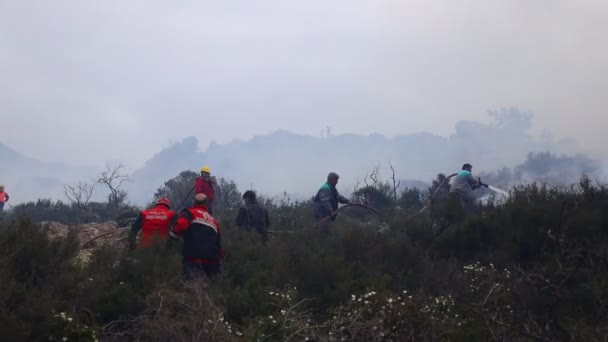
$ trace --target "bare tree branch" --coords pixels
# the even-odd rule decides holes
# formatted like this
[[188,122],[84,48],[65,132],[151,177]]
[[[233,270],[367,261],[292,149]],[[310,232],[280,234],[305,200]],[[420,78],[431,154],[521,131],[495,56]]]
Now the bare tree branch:
[[391,162],[389,160],[389,166],[391,170],[392,174],[391,178],[392,180],[392,184],[394,199],[396,201],[398,200],[397,193],[397,189],[399,188],[401,181],[397,181],[396,178],[395,174],[395,170]]
[[122,185],[126,182],[131,182],[133,181],[128,175],[123,173],[123,169],[126,167],[122,163],[114,164],[110,163],[106,163],[104,171],[103,170],[100,177],[97,182],[103,184],[109,189],[110,193],[108,197],[108,202],[110,205],[117,206],[124,200],[126,196],[126,192],[121,189]]
[[369,177],[372,181],[372,186],[375,188],[379,188],[380,184],[380,164],[378,161],[378,163],[372,170],[369,176]]
[[354,185],[353,189],[353,193],[356,193],[359,189],[361,182],[361,181],[357,179]]
[[95,183],[90,183],[86,181],[80,181],[75,185],[64,184],[64,193],[66,197],[70,202],[75,204],[80,208],[86,207],[90,200],[94,191]]

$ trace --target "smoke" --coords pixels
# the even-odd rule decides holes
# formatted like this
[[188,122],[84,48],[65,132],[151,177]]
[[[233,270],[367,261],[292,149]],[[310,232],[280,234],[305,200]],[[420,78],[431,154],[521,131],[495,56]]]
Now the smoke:
[[559,155],[549,152],[540,152],[538,153],[529,153],[524,162],[512,168],[503,168],[499,171],[482,173],[480,175],[485,182],[503,188],[508,188],[518,184],[536,182],[547,183],[555,185],[565,185],[575,183],[584,175],[596,180],[601,181],[605,179],[605,174],[601,163],[584,155],[580,154],[572,156],[566,155]]
[[136,181],[130,190],[130,198],[136,201],[148,200],[156,188],[185,169],[197,170],[203,165],[211,166],[214,174],[235,181],[241,189],[254,189],[270,196],[286,192],[297,198],[307,198],[313,195],[317,188],[323,183],[328,172],[333,171],[341,174],[339,189],[346,195],[379,165],[379,175],[383,182],[392,177],[389,162],[394,166],[396,178],[409,185],[412,180],[427,181],[440,172],[448,174],[459,170],[464,162],[473,163],[476,174],[481,174],[488,183],[505,188],[520,182],[540,179],[561,184],[576,180],[582,173],[597,174],[600,169],[593,160],[582,155],[571,157],[564,156],[577,148],[570,140],[555,140],[548,131],[536,138],[532,133],[533,114],[514,108],[502,108],[489,113],[489,122],[460,121],[451,136],[444,137],[428,133],[421,133],[388,137],[379,134],[363,135],[346,134],[334,135],[327,129],[321,137],[295,134],[287,131],[279,131],[244,141],[240,140],[225,144],[212,144],[202,151],[197,147],[197,139],[192,137],[165,150],[147,162],[146,166],[133,174]]
[[[463,163],[473,163],[475,175],[480,175],[486,183],[505,189],[522,182],[539,181],[561,184],[574,182],[584,173],[595,179],[603,179],[605,175],[602,165],[597,161],[583,155],[571,153],[578,150],[572,140],[556,140],[548,131],[537,137],[532,132],[533,115],[515,108],[505,108],[489,112],[488,122],[462,121],[456,124],[453,134],[446,137],[426,132],[388,137],[378,134],[365,135],[345,134],[333,135],[329,129],[321,136],[300,135],[286,131],[279,131],[245,140],[236,140],[226,144],[212,144],[202,149],[198,142],[206,137],[189,137],[162,150],[150,158],[143,167],[130,173],[135,182],[126,184],[129,200],[136,204],[146,204],[162,184],[185,170],[198,171],[202,165],[209,165],[216,176],[236,181],[240,189],[253,189],[270,196],[286,193],[297,199],[310,198],[325,180],[329,171],[341,174],[339,188],[346,196],[376,167],[380,164],[379,175],[382,181],[388,181],[392,175],[389,163],[394,167],[396,180],[401,180],[404,186],[430,180],[439,173],[450,174],[459,170]],[[3,182],[7,184],[16,202],[41,198],[63,198],[62,185],[98,176],[100,170],[71,168],[66,165],[36,161],[7,150],[0,154],[0,163],[3,167]],[[96,195],[102,194],[102,189],[97,189]]]

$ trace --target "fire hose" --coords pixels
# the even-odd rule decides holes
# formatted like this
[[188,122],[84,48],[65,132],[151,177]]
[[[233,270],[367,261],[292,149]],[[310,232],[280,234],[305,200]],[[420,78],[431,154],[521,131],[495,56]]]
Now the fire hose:
[[[84,242],[80,247],[81,248],[85,247],[85,246],[94,241],[100,238],[102,238],[111,235],[120,231],[126,231],[128,230],[122,228],[118,228],[114,230],[103,234],[98,235]],[[176,210],[177,212],[191,195],[195,188],[196,187],[192,187],[190,191],[188,193],[182,200],[178,206],[177,205]]]
[[359,207],[370,211],[378,215],[382,219],[383,217],[382,213],[378,210],[370,206],[358,203],[349,203],[339,208],[330,215],[322,219],[310,228],[305,229],[293,230],[269,230],[266,232],[273,234],[288,234],[292,233],[308,231],[320,227],[324,223],[329,220],[343,210],[350,207]]
[[430,198],[429,202],[418,211],[406,219],[405,222],[409,221],[418,215],[419,215],[428,209],[431,204],[435,198],[444,186],[449,180],[457,175],[457,173],[454,173],[445,178],[439,185],[435,191],[433,193]]
[[[127,230],[120,228],[118,228],[114,230],[113,231],[98,235],[84,242],[80,247],[81,248],[98,239],[103,237],[108,236],[120,231],[125,231]],[[177,212],[191,195],[195,188],[194,186],[193,186],[188,193],[182,200],[180,203],[176,208],[176,212]]]
[[[373,207],[358,203],[349,203],[339,208],[330,215],[322,219],[310,228],[306,229],[292,230],[269,230],[266,232],[273,234],[293,233],[311,230],[317,228],[343,210],[350,207],[359,207],[370,211],[378,215],[382,220],[383,216],[382,213]],[[425,206],[404,221],[407,222],[427,210],[435,198],[444,186],[449,180],[457,175],[455,172],[444,179],[433,193],[429,201]],[[124,229],[119,229],[96,236],[90,239],[80,246],[81,248],[85,246],[89,243],[95,240],[115,233]],[[187,195],[183,199],[177,208],[180,208],[195,188],[193,187]],[[489,186],[479,180],[479,185],[488,188]]]
[[195,190],[195,186],[194,185],[185,197],[184,197],[180,203],[176,208],[175,211],[178,212],[179,212],[179,210],[185,202],[191,195],[194,190]]
[[[458,173],[454,173],[445,178],[439,185],[435,191],[433,193],[428,203],[421,209],[406,219],[406,222],[412,219],[426,210],[427,210],[435,198],[447,182],[452,178],[458,175],[456,174]],[[484,183],[478,177],[478,181],[479,185],[484,187],[489,188],[489,185]]]
[[100,238],[111,235],[120,231],[124,232],[128,231],[126,229],[118,228],[114,230],[103,234],[98,235],[86,241],[82,244],[81,243],[80,248],[82,248],[89,244],[90,243]]

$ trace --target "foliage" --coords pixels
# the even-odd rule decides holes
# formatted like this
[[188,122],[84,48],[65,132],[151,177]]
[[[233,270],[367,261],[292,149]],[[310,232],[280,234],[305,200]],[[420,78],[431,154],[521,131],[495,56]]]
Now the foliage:
[[[169,199],[173,207],[178,209],[182,209],[192,204],[193,192],[195,180],[199,175],[195,172],[186,170],[181,172],[179,175],[165,182],[163,186],[157,189],[154,195],[154,199],[158,199],[164,197]],[[176,208],[181,205],[181,208]]]
[[127,226],[136,218],[139,213],[139,208],[128,204],[122,204],[117,208],[107,203],[89,202],[83,207],[73,203],[68,204],[61,201],[55,201],[48,199],[40,199],[34,202],[29,202],[16,205],[6,214],[6,221],[16,220],[20,218],[27,218],[34,222],[52,221],[67,224],[74,225],[83,223],[98,222],[115,221],[122,226]]
[[[0,334],[8,340],[40,340],[71,336],[75,339],[134,340],[293,340],[330,341],[507,340],[512,341],[601,340],[608,332],[608,188],[583,177],[578,184],[558,187],[535,183],[513,187],[507,200],[490,199],[479,207],[479,213],[455,223],[440,217],[444,212],[435,209],[412,217],[428,200],[428,194],[408,190],[397,200],[387,204],[384,223],[371,220],[354,211],[343,210],[324,239],[312,223],[310,203],[265,202],[271,213],[275,233],[265,245],[257,234],[236,229],[230,209],[219,215],[226,254],[221,275],[208,284],[180,280],[180,242],[132,252],[109,246],[98,248],[86,265],[73,262],[77,249],[73,236],[50,241],[42,228],[28,221],[10,221],[0,228]],[[449,211],[438,196],[436,207]]]
[[380,210],[386,209],[393,205],[394,203],[392,192],[392,189],[388,183],[384,183],[376,186],[366,186],[358,190],[353,193],[353,198],[356,202],[372,206]]
[[152,291],[145,299],[146,308],[142,314],[130,320],[112,322],[105,330],[104,340],[109,341],[139,340],[146,341],[228,341],[235,340],[238,335],[243,335],[238,331],[234,330],[228,322],[224,319],[222,311],[214,302],[209,294],[209,284],[202,280],[188,282],[180,283],[174,288],[159,288]]
[[217,182],[216,193],[216,197],[213,208],[216,215],[228,215],[233,216],[238,209],[241,203],[241,194],[235,182],[227,180],[223,178],[219,178]]
[[[169,199],[175,209],[182,209],[192,205],[194,195],[193,191],[195,180],[199,175],[192,171],[182,171],[179,175],[165,182],[164,185],[157,190],[154,196],[155,199],[165,197]],[[233,215],[239,207],[241,202],[241,194],[235,182],[220,178],[216,181],[214,177],[215,183],[215,200],[213,206],[214,212],[216,216],[224,215]],[[181,208],[176,208],[181,205]]]
[[70,234],[67,238],[54,241],[50,240],[45,231],[25,220],[21,220],[12,224],[0,226],[0,282],[2,286],[0,293],[0,335],[7,340],[41,340],[51,335],[53,313],[64,312],[70,310],[72,298],[76,297],[77,290],[76,286],[82,279],[78,272],[78,268],[71,260],[76,255],[77,249],[75,234]]

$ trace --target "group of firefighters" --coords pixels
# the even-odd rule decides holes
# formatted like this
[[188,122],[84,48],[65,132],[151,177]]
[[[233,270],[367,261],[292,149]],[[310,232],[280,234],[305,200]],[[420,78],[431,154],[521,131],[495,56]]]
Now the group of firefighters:
[[[183,210],[178,214],[172,210],[170,201],[166,198],[158,199],[154,207],[143,211],[132,225],[129,239],[131,248],[135,248],[136,237],[141,229],[139,246],[145,248],[151,246],[157,240],[165,240],[170,237],[183,239],[183,267],[185,277],[191,278],[197,275],[212,277],[218,273],[224,253],[221,241],[221,229],[216,219],[212,216],[215,196],[215,184],[208,166],[201,168],[201,175],[196,178],[194,188],[194,205]],[[350,200],[339,194],[337,187],[339,175],[332,171],[313,199],[315,217],[323,234],[328,234],[330,222],[335,220],[339,204],[351,204]],[[268,211],[258,203],[255,192],[247,191],[243,194],[244,206],[240,208],[236,218],[236,225],[243,230],[258,232],[266,243],[267,230],[270,225]],[[472,191],[486,185],[472,176],[472,165],[464,164],[460,172],[456,174],[450,189],[450,199],[456,199],[465,211],[472,203]]]
[[[141,232],[139,243],[139,248],[146,248],[152,246],[155,242],[166,240],[170,238],[181,238],[183,242],[183,267],[185,277],[190,278],[202,273],[211,278],[218,273],[224,253],[221,242],[221,227],[213,216],[213,211],[215,195],[215,182],[211,175],[211,169],[206,166],[201,169],[200,176],[195,179],[194,190],[194,202],[192,206],[183,210],[179,214],[172,210],[170,201],[166,198],[159,198],[152,208],[142,211],[131,227],[129,238],[131,249],[135,248],[137,235]],[[257,202],[257,197],[254,191],[248,190],[243,195],[244,205],[239,209],[236,219],[236,225],[243,230],[254,231],[260,234],[264,243],[267,239],[267,231],[270,225],[269,212]],[[320,222],[324,221],[335,220],[339,203],[349,204],[349,200],[339,194],[336,188],[339,178],[338,174],[332,172],[327,176],[327,181],[319,190],[314,199],[314,210],[315,218]],[[321,225],[322,231],[328,232],[328,223]]]
[[[142,211],[131,227],[129,238],[131,248],[135,248],[136,236],[141,232],[139,246],[143,248],[150,247],[157,240],[166,240],[170,237],[183,239],[183,262],[185,277],[191,277],[197,274],[205,274],[210,277],[218,273],[224,253],[221,242],[221,229],[213,214],[216,185],[209,166],[201,168],[200,176],[196,178],[194,186],[194,204],[178,213],[172,210],[170,201],[166,198],[159,198],[152,208]],[[350,200],[339,194],[337,187],[339,176],[336,172],[329,172],[326,181],[317,192],[313,200],[314,208],[314,215],[322,234],[328,234],[331,222],[335,220],[340,204],[350,204]],[[239,209],[236,219],[237,227],[247,231],[254,231],[260,234],[265,244],[267,239],[267,233],[270,223],[268,211],[257,202],[256,192],[250,190],[243,194],[244,205]],[[461,171],[454,175],[450,188],[450,202],[455,204],[466,213],[473,207],[475,197],[472,191],[482,186],[489,187],[472,175],[472,165],[464,164]],[[9,197],[3,185],[0,185],[0,216]]]
[[[153,208],[142,211],[132,226],[129,238],[131,248],[135,248],[136,235],[141,231],[139,246],[143,248],[149,247],[157,241],[162,241],[168,238],[181,238],[183,242],[183,261],[184,275],[188,278],[203,274],[211,278],[219,272],[222,259],[224,254],[221,242],[221,229],[216,219],[212,216],[215,196],[215,182],[211,175],[211,169],[206,166],[201,169],[201,175],[195,179],[194,190],[194,202],[192,206],[183,210],[178,214],[172,210],[170,201],[166,198],[161,198],[157,200]],[[253,230],[261,234],[264,242],[267,238],[267,230],[270,225],[269,215],[267,210],[258,204],[255,192],[247,191],[243,194],[244,206],[240,208],[235,222],[239,228],[249,231]]]

